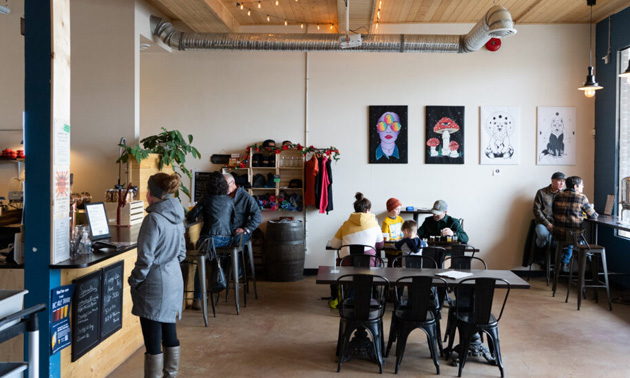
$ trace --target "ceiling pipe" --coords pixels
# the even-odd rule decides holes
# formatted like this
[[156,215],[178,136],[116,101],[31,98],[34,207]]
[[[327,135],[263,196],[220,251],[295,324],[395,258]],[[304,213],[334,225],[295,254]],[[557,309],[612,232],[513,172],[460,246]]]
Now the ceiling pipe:
[[341,48],[340,37],[344,34],[303,34],[259,33],[191,33],[178,31],[171,23],[155,16],[151,16],[150,20],[152,33],[157,36],[168,46],[182,50],[205,50],[209,49],[236,50],[295,51],[349,51],[372,52],[397,52],[466,53],[479,50],[491,38],[499,38],[511,36],[516,33],[511,15],[507,9],[501,6],[493,6],[467,35],[446,35],[374,34],[362,35],[362,42],[360,46],[352,48]]

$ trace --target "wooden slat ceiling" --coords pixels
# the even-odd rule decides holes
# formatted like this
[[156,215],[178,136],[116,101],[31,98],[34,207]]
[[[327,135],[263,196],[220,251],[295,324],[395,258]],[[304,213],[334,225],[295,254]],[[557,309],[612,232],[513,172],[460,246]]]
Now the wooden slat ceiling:
[[[509,10],[516,24],[539,24],[584,23],[589,22],[590,8],[585,0],[259,0],[146,0],[173,21],[180,21],[193,31],[215,33],[238,33],[240,26],[281,25],[286,22],[291,25],[317,25],[328,30],[332,23],[334,32],[343,32],[346,27],[345,3],[349,1],[350,17],[349,28],[359,33],[375,32],[374,27],[378,19],[378,24],[423,23],[477,23],[494,4],[502,5]],[[630,0],[598,0],[593,9],[593,21],[599,21],[629,6]]]

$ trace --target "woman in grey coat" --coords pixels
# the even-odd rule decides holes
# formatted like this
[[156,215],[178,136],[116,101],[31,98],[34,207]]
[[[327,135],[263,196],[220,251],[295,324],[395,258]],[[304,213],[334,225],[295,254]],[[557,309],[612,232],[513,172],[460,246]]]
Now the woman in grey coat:
[[[179,360],[179,342],[177,338],[175,322],[180,317],[183,298],[183,280],[179,263],[184,259],[186,254],[184,234],[184,210],[179,200],[172,197],[179,189],[180,177],[176,174],[157,173],[148,179],[148,192],[146,198],[149,205],[146,210],[148,214],[143,220],[138,237],[138,254],[135,266],[128,280],[131,288],[131,295],[133,303],[132,314],[139,316],[145,344],[145,377],[173,377],[177,375]],[[164,355],[160,345],[164,344]]]

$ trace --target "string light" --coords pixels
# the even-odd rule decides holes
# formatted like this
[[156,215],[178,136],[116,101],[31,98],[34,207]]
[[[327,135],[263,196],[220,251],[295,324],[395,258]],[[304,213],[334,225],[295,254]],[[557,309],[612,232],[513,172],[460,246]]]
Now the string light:
[[251,16],[251,9],[248,9],[247,15],[250,16]]
[[321,25],[317,24],[317,30],[320,30],[320,26]]
[[301,28],[302,30],[304,28],[304,24],[302,22],[300,26]]
[[288,24],[287,20],[285,18],[284,23],[284,25],[287,26]]
[[271,16],[267,15],[267,22],[270,22],[270,17]]
[[279,0],[276,0],[275,5],[278,6],[279,4]]
[[244,9],[244,5],[242,2],[240,5],[240,9],[243,10]]
[[334,25],[331,23],[330,26],[330,30],[333,30]]
[[260,1],[258,3],[258,9],[262,9],[261,8],[262,5]]

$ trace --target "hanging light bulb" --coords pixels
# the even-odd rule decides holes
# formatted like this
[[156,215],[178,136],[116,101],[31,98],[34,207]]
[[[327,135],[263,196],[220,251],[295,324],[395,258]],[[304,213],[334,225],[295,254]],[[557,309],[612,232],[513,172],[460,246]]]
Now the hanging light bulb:
[[302,30],[304,28],[304,24],[302,22],[300,26],[301,28]]
[[244,4],[242,3],[240,3],[240,9],[243,10],[244,8]]
[[317,30],[320,30],[320,26],[321,25],[317,24]]
[[621,78],[626,78],[628,84],[630,84],[630,60],[629,60],[627,69],[622,73],[618,75]]
[[375,29],[378,29],[379,24],[377,20],[375,27]]
[[267,15],[267,22],[270,22],[270,17],[271,16]]
[[278,6],[279,4],[279,0],[276,0],[275,5]]
[[248,9],[247,15],[250,16],[251,16],[251,9]]
[[587,74],[585,84],[577,90],[583,90],[586,97],[590,98],[594,96],[596,91],[604,88],[599,85],[595,78],[594,71],[592,64],[592,7],[596,4],[596,0],[587,0],[587,5],[590,6],[590,12],[589,27],[590,31],[589,40],[589,66],[587,70]]
[[331,23],[330,26],[330,30],[333,30],[334,25]]
[[288,23],[286,19],[285,18],[284,25],[287,26],[288,24]]
[[261,9],[262,4],[261,3],[259,0],[257,7],[258,5],[258,9]]

